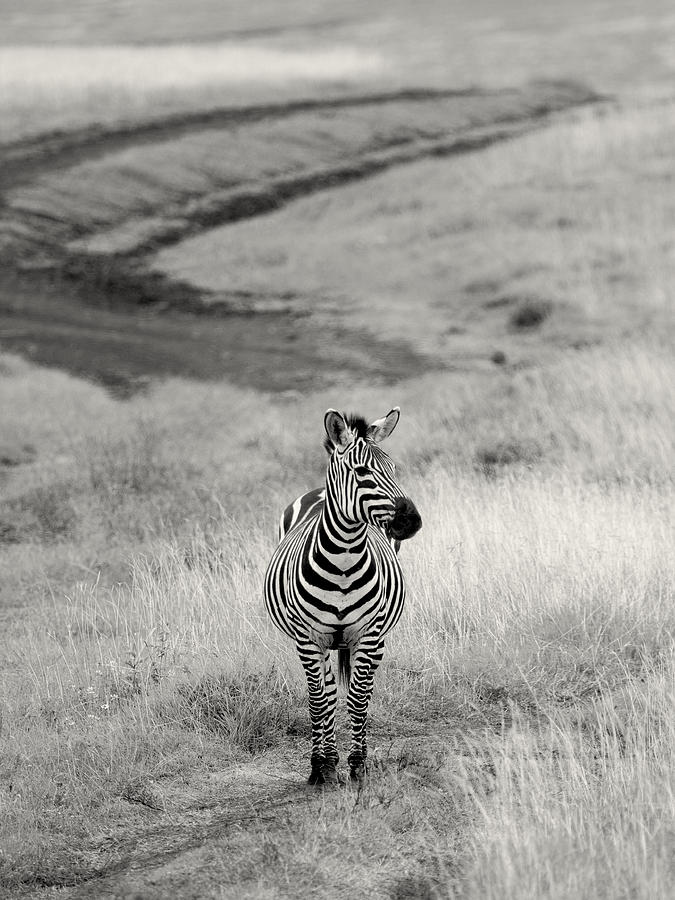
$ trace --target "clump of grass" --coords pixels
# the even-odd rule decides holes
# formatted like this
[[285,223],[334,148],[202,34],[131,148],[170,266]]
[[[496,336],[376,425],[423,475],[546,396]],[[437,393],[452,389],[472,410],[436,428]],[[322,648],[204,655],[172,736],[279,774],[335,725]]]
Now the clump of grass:
[[294,722],[298,714],[298,703],[305,700],[291,693],[287,684],[272,667],[265,672],[252,672],[227,675],[207,676],[194,685],[178,686],[180,712],[186,725],[223,735],[234,745],[248,752],[260,752],[279,745],[289,731],[295,729]]
[[437,892],[437,886],[434,880],[427,875],[419,875],[415,876],[405,876],[395,881],[390,894],[390,900],[436,900],[440,896]]
[[33,540],[47,543],[72,537],[75,532],[79,517],[73,502],[73,496],[77,489],[70,481],[56,481],[51,483],[38,485],[4,503],[0,509],[0,541],[7,543],[16,543],[28,540]]
[[20,530],[14,522],[4,517],[0,519],[0,544],[15,544],[20,543],[22,539]]
[[491,447],[484,447],[477,449],[476,458],[479,469],[486,474],[493,475],[500,467],[513,466],[517,464],[529,466],[538,461],[542,455],[542,449],[534,440],[528,441],[512,441],[498,442]]
[[162,800],[153,788],[152,784],[147,777],[137,776],[126,783],[123,787],[120,795],[122,799],[130,803],[137,803],[142,805],[151,809],[160,810],[163,808]]

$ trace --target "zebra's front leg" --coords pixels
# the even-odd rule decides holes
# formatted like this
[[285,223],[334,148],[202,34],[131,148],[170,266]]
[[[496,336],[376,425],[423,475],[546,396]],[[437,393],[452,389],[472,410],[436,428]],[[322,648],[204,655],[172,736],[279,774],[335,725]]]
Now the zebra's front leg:
[[325,761],[323,769],[324,781],[328,783],[338,783],[340,779],[337,770],[339,759],[336,740],[335,721],[337,694],[337,684],[331,666],[330,653],[326,651],[323,658],[324,672],[324,686],[326,698],[326,712],[324,720],[323,743],[323,752]]
[[347,702],[352,728],[352,738],[348,760],[351,779],[361,782],[365,778],[367,750],[366,730],[369,701],[372,695],[375,673],[382,659],[384,643],[379,642],[373,646],[360,646],[354,655],[352,673],[350,681]]
[[325,686],[324,653],[315,645],[310,642],[305,643],[298,641],[297,647],[306,677],[309,697],[309,709],[311,725],[311,771],[307,782],[312,785],[323,784],[327,781],[325,777],[326,761],[324,742],[324,731],[329,708],[329,703]]

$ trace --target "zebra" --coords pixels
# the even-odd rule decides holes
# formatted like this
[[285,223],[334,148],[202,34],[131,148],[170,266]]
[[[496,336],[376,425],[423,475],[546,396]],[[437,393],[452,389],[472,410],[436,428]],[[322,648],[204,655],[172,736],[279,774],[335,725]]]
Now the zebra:
[[312,737],[310,785],[338,782],[337,765],[339,761],[335,731],[336,683],[331,666],[330,650],[338,650],[338,676],[348,687],[347,704],[351,722],[351,740],[348,758],[351,779],[361,783],[366,773],[366,721],[375,672],[383,657],[384,638],[400,619],[405,599],[405,585],[395,546],[420,530],[421,518],[412,501],[404,495],[395,478],[395,465],[379,444],[391,434],[399,421],[400,409],[395,406],[387,415],[369,424],[365,418],[329,409],[324,416],[325,446],[329,454],[325,487],[304,494],[286,509],[280,522],[280,541],[269,563],[264,580],[264,602],[273,623],[295,643],[307,680]]

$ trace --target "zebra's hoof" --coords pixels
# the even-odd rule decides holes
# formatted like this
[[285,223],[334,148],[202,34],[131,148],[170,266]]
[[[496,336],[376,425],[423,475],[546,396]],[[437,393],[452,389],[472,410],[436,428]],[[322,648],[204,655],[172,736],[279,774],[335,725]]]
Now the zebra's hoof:
[[355,784],[361,784],[364,782],[367,773],[366,769],[365,760],[351,765],[350,770],[350,781]]
[[324,772],[326,765],[325,757],[316,755],[312,757],[311,764],[311,771],[308,780],[308,785],[321,785],[325,783]]
[[328,762],[322,767],[321,771],[323,778],[323,783],[327,785],[337,785],[342,783],[342,779],[335,763]]

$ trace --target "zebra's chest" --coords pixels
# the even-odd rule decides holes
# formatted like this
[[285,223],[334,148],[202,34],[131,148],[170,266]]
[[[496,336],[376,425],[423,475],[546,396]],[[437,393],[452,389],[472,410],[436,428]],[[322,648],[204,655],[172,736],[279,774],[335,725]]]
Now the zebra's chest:
[[397,558],[388,561],[386,566],[378,553],[369,552],[361,557],[345,553],[339,556],[330,556],[307,554],[300,560],[294,583],[296,595],[301,604],[317,607],[325,616],[332,617],[339,623],[349,617],[352,611],[377,608],[387,603],[391,594],[397,592],[402,578]]

